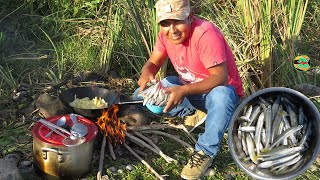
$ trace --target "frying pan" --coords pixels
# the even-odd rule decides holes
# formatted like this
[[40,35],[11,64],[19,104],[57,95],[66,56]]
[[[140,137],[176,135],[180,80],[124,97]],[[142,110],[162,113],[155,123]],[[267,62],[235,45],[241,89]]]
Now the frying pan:
[[87,98],[92,99],[98,97],[102,98],[107,103],[109,107],[113,105],[114,104],[136,104],[144,102],[141,100],[121,102],[119,96],[114,92],[105,88],[97,86],[84,86],[82,87],[78,87],[63,89],[59,86],[58,91],[59,98],[62,103],[65,107],[68,110],[89,118],[95,118],[100,117],[104,108],[98,109],[85,109],[72,107],[69,103],[70,103],[75,100],[75,97],[80,99],[81,98],[89,97]]

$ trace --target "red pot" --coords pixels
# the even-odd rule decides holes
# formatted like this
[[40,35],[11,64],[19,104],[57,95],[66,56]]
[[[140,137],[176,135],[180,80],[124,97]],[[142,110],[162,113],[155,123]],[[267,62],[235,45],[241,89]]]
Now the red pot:
[[[61,142],[65,139],[63,137],[55,133],[48,137],[44,137],[51,131],[48,127],[39,122],[35,125],[32,132],[33,136],[33,155],[35,168],[41,173],[47,177],[51,177],[59,179],[61,178],[66,179],[74,179],[82,177],[90,171],[91,164],[92,160],[93,150],[93,144],[94,140],[97,136],[98,130],[97,126],[90,120],[80,116],[77,116],[78,122],[82,123],[88,128],[88,132],[85,136],[86,140],[84,143],[77,146],[67,147]],[[48,121],[55,124],[61,116],[57,116],[46,119]],[[70,118],[69,115],[65,115],[66,119],[66,125],[71,127],[73,123]]]

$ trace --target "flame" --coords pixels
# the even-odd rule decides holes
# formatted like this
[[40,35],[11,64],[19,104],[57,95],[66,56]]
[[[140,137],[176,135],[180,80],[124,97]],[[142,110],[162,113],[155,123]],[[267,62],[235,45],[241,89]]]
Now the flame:
[[109,141],[115,144],[118,143],[122,144],[125,138],[125,131],[127,131],[126,126],[126,124],[121,123],[120,117],[119,119],[117,116],[117,114],[119,110],[119,106],[117,105],[112,105],[111,107],[105,110],[103,110],[101,117],[99,117],[97,122],[96,123],[100,128],[101,132],[106,136],[108,137]]

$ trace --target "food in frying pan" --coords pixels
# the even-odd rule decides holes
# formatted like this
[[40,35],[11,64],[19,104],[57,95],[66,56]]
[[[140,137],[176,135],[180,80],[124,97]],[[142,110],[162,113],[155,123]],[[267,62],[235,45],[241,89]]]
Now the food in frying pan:
[[99,97],[94,97],[96,98],[91,99],[87,97],[78,99],[78,98],[75,97],[75,100],[70,103],[69,102],[70,106],[77,108],[86,109],[99,109],[106,108],[108,107],[108,103],[103,99]]

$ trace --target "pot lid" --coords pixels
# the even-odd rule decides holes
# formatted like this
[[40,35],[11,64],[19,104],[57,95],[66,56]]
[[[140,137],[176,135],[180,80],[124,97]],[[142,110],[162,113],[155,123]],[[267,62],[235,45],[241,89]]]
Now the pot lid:
[[[37,122],[32,131],[33,137],[38,139],[43,142],[53,145],[60,146],[65,146],[62,142],[65,138],[58,134],[54,132],[49,136],[46,134],[50,133],[51,129],[50,129],[46,126],[40,122]],[[87,132],[85,136],[84,136],[86,140],[84,143],[88,142],[94,139],[98,133],[98,129],[94,122],[79,115],[76,115],[77,121],[76,123],[80,123],[87,127]],[[66,114],[68,115],[56,116],[45,119],[53,124],[57,124],[57,122],[60,118],[64,116],[66,119],[65,125],[61,126],[70,132],[71,128],[74,124],[75,123],[71,120],[70,114]]]

